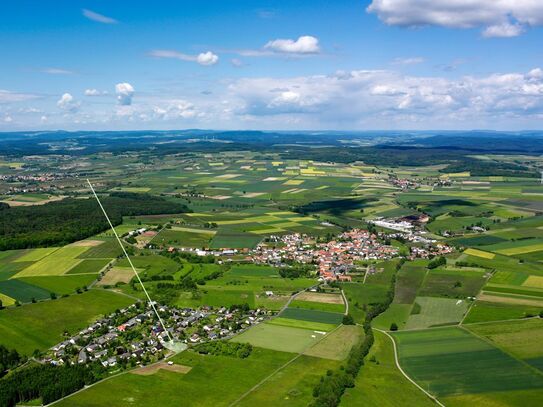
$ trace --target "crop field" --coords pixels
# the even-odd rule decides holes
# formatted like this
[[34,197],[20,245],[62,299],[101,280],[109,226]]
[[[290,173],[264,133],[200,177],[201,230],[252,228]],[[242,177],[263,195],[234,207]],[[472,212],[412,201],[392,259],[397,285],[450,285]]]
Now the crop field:
[[179,227],[173,227],[170,229],[163,229],[155,238],[153,242],[157,244],[162,244],[170,246],[174,246],[198,248],[208,247],[212,239],[216,233],[216,231],[200,229],[196,229]]
[[499,321],[503,320],[524,318],[528,316],[537,316],[543,308],[543,302],[540,307],[527,305],[518,305],[507,303],[491,302],[481,301],[477,300],[470,309],[467,316],[464,320],[464,324],[482,322]]
[[473,335],[459,328],[442,328],[411,332],[401,332],[393,335],[399,346],[400,363],[408,375],[424,388],[439,398],[449,396],[471,394],[477,394],[484,398],[484,393],[490,393],[498,391],[506,392],[518,390],[532,390],[540,388],[543,384],[543,375],[538,374],[521,362]]
[[416,297],[415,304],[407,321],[405,329],[417,329],[454,324],[460,322],[468,308],[468,304],[465,300],[461,300],[432,297]]
[[490,324],[474,324],[465,326],[467,329],[477,335],[486,338],[497,347],[518,358],[529,361],[543,358],[543,348],[541,344],[543,340],[543,321],[539,318],[529,319],[516,321],[498,322]]
[[18,281],[38,287],[39,287],[49,292],[53,292],[61,295],[74,293],[78,288],[83,289],[83,287],[87,287],[96,279],[95,275],[87,275],[74,275],[52,276],[23,277],[16,280],[9,280],[12,281]]
[[[12,279],[8,280],[0,281],[0,293],[17,300],[22,303],[26,302],[30,302],[33,298],[37,300],[45,299],[50,297],[50,292],[40,287],[30,284],[24,282],[16,279]],[[4,305],[8,305],[7,303]]]
[[283,318],[293,319],[305,321],[322,323],[329,324],[337,324],[341,323],[343,316],[341,313],[320,311],[310,309],[294,308],[289,307],[282,311],[279,316]]
[[51,276],[64,274],[81,262],[77,257],[88,250],[89,246],[84,246],[68,245],[52,252],[18,273],[15,277],[44,276],[50,275]]
[[85,259],[69,270],[65,275],[84,274],[96,274],[98,273],[111,262],[111,259]]
[[310,301],[305,301],[296,299],[289,304],[289,308],[299,308],[304,309],[321,311],[338,313],[342,313],[345,311],[345,307],[342,303],[340,304],[320,302]]
[[298,353],[303,353],[323,338],[324,332],[317,332],[307,329],[285,326],[267,323],[261,323],[252,327],[241,334],[234,337],[231,341],[243,343],[250,343],[254,346],[278,351]]
[[[98,286],[114,285],[120,282],[125,283],[129,283],[131,279],[135,276],[134,272],[131,267],[112,267],[102,278],[97,284]],[[140,269],[135,269],[139,272],[143,271]]]
[[4,310],[0,311],[0,330],[2,334],[2,343],[9,348],[13,348],[25,354],[29,355],[36,349],[44,350],[62,340],[62,333],[67,331],[73,334],[101,316],[131,304],[134,300],[125,296],[102,290],[90,290],[85,293],[55,300],[42,302]]
[[253,276],[258,277],[279,277],[278,269],[273,267],[268,266],[248,265],[233,265],[228,272],[228,276],[243,277],[249,277]]
[[375,330],[374,335],[375,341],[367,358],[367,362],[363,365],[353,388],[346,390],[340,405],[348,407],[368,406],[373,407],[394,407],[402,405],[409,406],[431,407],[436,404],[432,401],[402,375],[395,365],[394,353],[392,341],[384,334]]
[[464,298],[476,296],[486,282],[486,273],[483,271],[476,271],[472,270],[468,271],[444,269],[432,269],[427,275],[422,286],[418,292],[419,296],[434,296],[454,298]]

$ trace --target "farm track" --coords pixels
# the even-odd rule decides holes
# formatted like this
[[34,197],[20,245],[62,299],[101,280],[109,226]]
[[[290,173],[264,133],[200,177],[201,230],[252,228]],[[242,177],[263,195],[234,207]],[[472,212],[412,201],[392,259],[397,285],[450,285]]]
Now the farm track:
[[446,406],[442,403],[434,396],[425,390],[412,379],[407,375],[400,365],[398,355],[397,346],[395,341],[393,337],[387,332],[376,328],[371,328],[384,334],[391,340],[393,345],[395,362],[396,366],[403,376],[413,384],[420,390],[428,397],[441,407],[445,407]]

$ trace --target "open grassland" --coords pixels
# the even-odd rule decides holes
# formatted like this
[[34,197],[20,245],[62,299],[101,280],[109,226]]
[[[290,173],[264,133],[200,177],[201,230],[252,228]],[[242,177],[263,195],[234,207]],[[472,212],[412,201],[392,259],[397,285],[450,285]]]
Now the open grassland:
[[398,344],[400,362],[406,373],[420,385],[439,398],[454,395],[479,394],[489,392],[540,389],[543,385],[543,376],[516,359],[466,331],[459,328],[443,328],[410,332],[406,331],[393,334]]
[[469,394],[444,397],[440,399],[447,407],[460,407],[469,406],[492,407],[517,407],[538,406],[543,398],[543,389],[531,389],[529,390],[523,390],[487,392],[479,394],[475,393]]
[[405,327],[407,329],[417,329],[454,324],[460,322],[468,308],[468,304],[465,300],[461,300],[431,297],[417,297],[412,310]]
[[315,331],[328,332],[333,330],[338,325],[320,322],[296,319],[277,317],[268,322],[271,324],[289,327],[301,328]]
[[44,350],[62,340],[62,333],[66,331],[74,334],[102,315],[110,313],[116,309],[121,308],[133,303],[133,300],[125,296],[102,290],[91,290],[85,293],[55,300],[42,302],[4,310],[0,312],[0,332],[2,332],[0,343],[9,348],[13,348],[25,354],[29,355],[36,349]]
[[267,266],[262,266],[250,264],[246,265],[235,265],[231,267],[228,273],[229,276],[244,277],[252,277],[250,276],[258,277],[279,277],[278,269],[273,267]]
[[306,355],[322,358],[331,359],[341,361],[346,359],[352,347],[361,341],[364,335],[363,329],[361,327],[354,325],[343,325],[327,335],[320,341],[303,353]]
[[392,341],[382,332],[374,332],[375,341],[356,379],[354,388],[347,389],[341,400],[341,406],[356,407],[361,406],[378,407],[415,406],[430,407],[436,404],[403,376],[396,366]]
[[292,363],[273,375],[260,386],[251,392],[235,406],[244,406],[248,407],[257,406],[267,406],[272,407],[279,406],[304,407],[310,404],[313,400],[313,390],[320,379],[328,370],[333,370],[339,368],[339,362],[327,359],[324,359],[302,355]]
[[412,308],[412,304],[398,304],[392,303],[386,311],[382,313],[378,316],[372,321],[372,326],[379,329],[385,330],[389,330],[393,322],[397,326],[399,330],[405,329],[406,325],[411,313]]
[[243,343],[251,343],[253,346],[285,352],[302,353],[323,338],[323,333],[314,332],[308,329],[297,328],[265,323],[261,323],[252,327],[241,334],[234,337],[231,341]]
[[179,307],[189,307],[196,308],[204,305],[217,307],[248,303],[249,306],[254,307],[255,303],[255,296],[253,291],[245,290],[241,288],[237,289],[222,290],[221,288],[206,287],[197,293],[185,292],[181,292],[175,304]]
[[349,304],[349,310],[356,322],[361,323],[363,322],[365,315],[364,308],[371,304],[380,303],[385,299],[389,288],[388,285],[380,284],[373,284],[365,283],[367,284],[353,283],[346,283],[341,285],[341,287],[344,291]]
[[223,356],[202,355],[187,351],[176,355],[172,360],[177,364],[192,367],[186,374],[161,370],[154,374],[146,376],[130,374],[125,374],[101,383],[60,402],[57,406],[80,406],[85,407],[109,405],[122,406],[147,406],[178,407],[182,398],[182,405],[202,407],[213,406],[228,406],[277,369],[295,356],[287,353],[255,348],[249,357],[245,359]]
[[173,246],[199,248],[208,247],[212,239],[216,233],[216,231],[211,230],[186,228],[174,226],[170,229],[164,229],[154,238],[153,243],[156,244],[162,244],[168,246]]

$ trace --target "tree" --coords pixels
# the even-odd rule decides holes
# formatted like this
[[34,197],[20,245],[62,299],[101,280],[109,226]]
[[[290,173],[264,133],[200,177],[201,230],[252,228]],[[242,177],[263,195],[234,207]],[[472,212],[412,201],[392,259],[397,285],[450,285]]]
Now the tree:
[[396,323],[394,322],[393,322],[390,327],[390,331],[397,331],[398,329],[398,327]]
[[55,300],[57,297],[57,295],[53,292],[51,292],[50,295],[51,300]]
[[348,314],[343,316],[343,320],[342,321],[343,325],[354,325],[355,323],[353,317],[352,318],[351,314]]
[[0,309],[3,309],[3,304],[1,298],[0,301]]

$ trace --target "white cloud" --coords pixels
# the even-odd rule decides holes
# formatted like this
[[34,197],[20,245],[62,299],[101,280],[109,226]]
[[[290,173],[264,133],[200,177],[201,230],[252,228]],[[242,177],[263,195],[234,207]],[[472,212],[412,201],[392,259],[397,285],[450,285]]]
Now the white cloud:
[[106,95],[109,93],[106,91],[101,91],[94,88],[90,88],[85,90],[84,93],[85,96],[101,96]]
[[41,72],[53,75],[70,75],[74,73],[72,71],[60,68],[46,68],[42,70],[41,71]]
[[206,51],[208,52],[198,54],[196,61],[201,65],[213,65],[217,63],[219,59],[217,55],[212,53],[211,51]]
[[366,10],[371,13],[375,13],[385,24],[405,27],[438,26],[453,28],[473,28],[482,27],[484,37],[511,37],[520,35],[526,27],[543,25],[543,2],[538,0],[402,0],[373,0]]
[[420,64],[424,62],[424,58],[420,57],[409,57],[407,58],[397,58],[392,61],[393,66],[394,65],[411,65]]
[[518,24],[512,24],[508,22],[497,25],[493,25],[486,27],[483,31],[483,36],[489,38],[493,37],[500,38],[516,37],[523,33],[524,29],[522,25]]
[[112,18],[95,12],[91,10],[85,9],[83,9],[82,12],[83,15],[90,20],[101,23],[106,24],[114,24],[118,23],[118,21]]
[[312,36],[300,36],[297,40],[287,39],[277,39],[269,42],[263,47],[278,53],[297,54],[315,54],[320,52],[319,42],[317,38]]
[[0,89],[0,103],[5,103],[22,102],[34,99],[36,99],[39,97],[37,95],[22,93],[7,91],[9,90],[4,90]]
[[148,54],[154,57],[161,58],[168,58],[177,59],[182,61],[195,62],[199,63],[201,65],[208,66],[216,64],[220,58],[217,55],[209,51],[195,55],[186,54],[173,50],[153,50]]
[[244,66],[244,62],[237,58],[232,58],[230,61],[231,65],[235,67],[242,67]]
[[6,115],[3,120],[5,123],[9,123],[13,122],[13,120],[11,116],[10,115]]
[[80,103],[76,101],[70,93],[64,93],[61,97],[57,102],[57,106],[61,109],[71,113],[74,113],[78,111],[80,107]]
[[119,83],[115,85],[115,92],[117,96],[117,100],[119,105],[124,106],[129,106],[132,104],[132,100],[134,93],[134,89],[132,85],[128,83],[124,82],[125,83]]
[[385,127],[410,128],[414,125],[429,128],[456,128],[464,124],[468,127],[495,127],[506,120],[505,126],[511,126],[515,121],[522,122],[536,121],[543,113],[543,71],[536,68],[527,73],[505,73],[479,77],[467,76],[456,79],[404,75],[394,71],[361,70],[334,74],[286,78],[242,78],[230,84],[228,98],[234,115],[257,121],[274,122],[279,126],[287,118],[296,119],[300,125],[335,128]]

